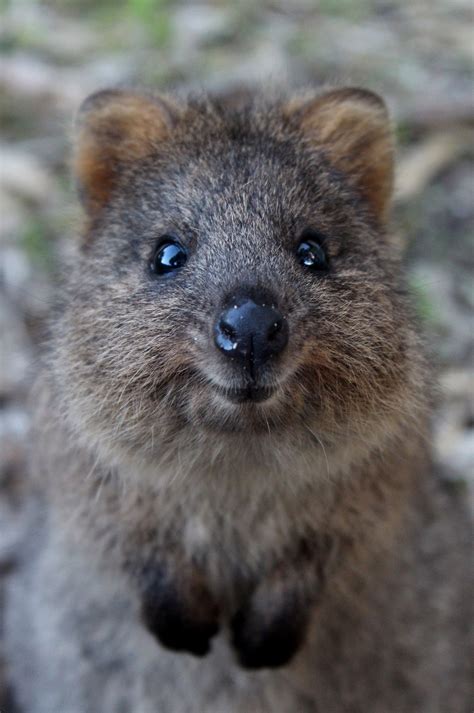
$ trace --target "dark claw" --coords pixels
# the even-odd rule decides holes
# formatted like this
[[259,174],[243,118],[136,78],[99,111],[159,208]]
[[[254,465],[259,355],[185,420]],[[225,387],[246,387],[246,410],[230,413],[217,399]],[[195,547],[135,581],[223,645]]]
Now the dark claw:
[[234,617],[231,624],[233,637],[232,641],[237,653],[240,664],[247,669],[272,668],[284,666],[292,659],[304,641],[307,620],[307,616],[303,616],[299,613],[285,608],[269,621],[264,621],[250,608],[243,608]]
[[219,630],[218,615],[218,610],[210,594],[201,587],[196,587],[196,591],[189,587],[185,591],[195,594],[187,597],[167,580],[160,579],[148,588],[142,602],[142,618],[145,625],[148,629],[161,643],[164,647],[176,651],[186,651],[200,657],[209,653],[211,640]]

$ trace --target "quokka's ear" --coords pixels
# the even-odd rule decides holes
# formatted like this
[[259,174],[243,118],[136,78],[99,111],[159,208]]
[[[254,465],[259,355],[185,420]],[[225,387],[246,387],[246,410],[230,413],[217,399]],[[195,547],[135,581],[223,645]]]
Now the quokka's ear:
[[88,213],[93,216],[99,212],[109,199],[118,177],[125,166],[150,154],[159,143],[165,139],[171,131],[175,118],[175,109],[167,100],[120,90],[105,90],[93,94],[84,101],[79,111],[76,124],[76,138],[73,162],[73,168],[80,196]]
[[323,148],[332,164],[346,175],[370,208],[376,218],[383,221],[387,217],[393,185],[394,161],[394,139],[390,121],[385,104],[379,96],[367,90],[351,87],[331,90],[313,98],[304,97],[290,101],[286,106],[286,110],[306,134],[311,137],[317,145]]

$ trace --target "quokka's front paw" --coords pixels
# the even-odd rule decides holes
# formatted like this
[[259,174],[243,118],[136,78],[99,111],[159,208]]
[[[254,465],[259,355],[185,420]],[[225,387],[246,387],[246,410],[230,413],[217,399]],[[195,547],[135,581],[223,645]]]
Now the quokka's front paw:
[[142,595],[142,618],[149,631],[158,638],[163,646],[172,650],[189,652],[197,656],[204,656],[209,652],[211,639],[219,631],[219,609],[207,587],[200,576],[195,573],[187,577],[179,576],[175,580],[161,572],[155,574],[150,580]]
[[284,583],[269,582],[261,585],[246,604],[235,615],[231,623],[233,645],[236,649],[239,662],[243,667],[251,669],[281,667],[288,663],[303,644],[310,616],[310,608],[305,597],[301,596],[301,592],[287,588]]

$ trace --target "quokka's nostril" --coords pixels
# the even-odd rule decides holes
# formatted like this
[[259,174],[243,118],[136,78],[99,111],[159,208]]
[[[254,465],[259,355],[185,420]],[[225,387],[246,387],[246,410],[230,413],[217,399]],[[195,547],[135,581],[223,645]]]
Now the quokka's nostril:
[[277,319],[269,326],[267,334],[267,339],[270,341],[274,340],[278,336],[282,329],[283,325],[283,319]]
[[225,320],[221,320],[219,324],[219,328],[222,334],[222,335],[231,340],[235,340],[237,336],[236,334],[236,330],[227,322]]

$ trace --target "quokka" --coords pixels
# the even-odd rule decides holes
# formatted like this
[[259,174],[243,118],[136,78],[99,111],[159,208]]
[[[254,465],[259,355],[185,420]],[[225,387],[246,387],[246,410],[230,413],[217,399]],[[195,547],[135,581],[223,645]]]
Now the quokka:
[[431,377],[405,287],[402,263],[389,226],[394,164],[393,132],[385,104],[376,94],[355,87],[275,95],[250,91],[218,96],[163,96],[124,90],[106,90],[87,98],[78,115],[73,168],[86,218],[64,278],[34,396],[35,419],[31,462],[36,504],[22,566],[10,584],[7,626],[12,678],[24,713],[468,713],[471,706],[470,647],[469,528],[463,505],[434,474],[430,456]]

